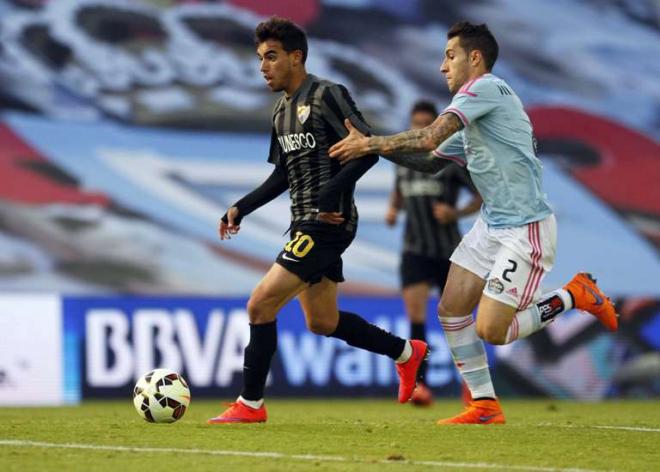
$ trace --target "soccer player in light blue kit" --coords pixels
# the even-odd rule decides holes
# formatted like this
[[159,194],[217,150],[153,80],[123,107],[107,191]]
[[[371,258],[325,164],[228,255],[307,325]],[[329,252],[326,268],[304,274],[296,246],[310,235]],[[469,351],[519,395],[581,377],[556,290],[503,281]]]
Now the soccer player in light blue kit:
[[[556,241],[556,221],[542,188],[542,166],[536,155],[532,126],[520,100],[507,83],[491,73],[498,54],[497,42],[487,26],[460,22],[450,28],[441,70],[454,97],[451,103],[430,126],[389,136],[364,136],[346,122],[350,135],[330,148],[330,155],[343,163],[370,153],[378,154],[399,165],[430,173],[440,172],[451,161],[466,165],[476,187],[484,199],[480,216],[452,255],[448,279],[437,311],[456,366],[470,390],[473,400],[463,413],[451,418],[440,420],[437,424],[481,424],[504,423],[505,418],[494,391],[482,340],[498,345],[511,343],[543,328],[568,309],[576,308],[589,312],[611,331],[617,330],[618,324],[614,306],[598,287],[589,273],[579,273],[562,288],[546,294],[539,293],[540,282],[554,264]],[[476,324],[471,315],[478,305]]]

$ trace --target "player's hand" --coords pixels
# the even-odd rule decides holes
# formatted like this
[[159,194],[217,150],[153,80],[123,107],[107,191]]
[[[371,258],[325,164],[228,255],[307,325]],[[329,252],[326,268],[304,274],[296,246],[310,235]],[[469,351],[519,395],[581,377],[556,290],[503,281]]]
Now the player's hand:
[[219,223],[218,232],[221,240],[231,239],[231,236],[236,234],[240,231],[240,226],[235,224],[235,220],[236,220],[239,214],[239,210],[235,207],[230,207],[226,214],[227,222],[225,222],[222,218]]
[[433,204],[433,212],[434,216],[440,223],[444,224],[448,224],[457,221],[458,217],[457,210],[452,206],[445,203],[437,202]]
[[386,213],[385,218],[385,223],[389,226],[394,226],[396,223],[398,212],[397,208],[393,207],[389,207]]
[[368,138],[354,127],[348,119],[345,119],[344,123],[349,133],[344,139],[334,144],[329,150],[329,156],[332,158],[336,158],[341,164],[345,164],[351,160],[361,157],[368,153]]
[[337,225],[341,224],[345,221],[343,217],[341,212],[318,212],[318,220],[322,222]]

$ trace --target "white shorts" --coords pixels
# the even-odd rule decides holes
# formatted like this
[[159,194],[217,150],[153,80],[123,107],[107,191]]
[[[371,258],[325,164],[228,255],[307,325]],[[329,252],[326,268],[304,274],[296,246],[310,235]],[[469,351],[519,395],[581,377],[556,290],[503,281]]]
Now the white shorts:
[[483,293],[489,297],[521,310],[525,309],[529,304],[540,296],[539,287],[544,275],[552,269],[555,259],[557,233],[555,215],[551,215],[542,220],[513,228],[489,228],[480,215],[471,229],[464,237],[450,258],[452,262],[466,269],[487,281]]

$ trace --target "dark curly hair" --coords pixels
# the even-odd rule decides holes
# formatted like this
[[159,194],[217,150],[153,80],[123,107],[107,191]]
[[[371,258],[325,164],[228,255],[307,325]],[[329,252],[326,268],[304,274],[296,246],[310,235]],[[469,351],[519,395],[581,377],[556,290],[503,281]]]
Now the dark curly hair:
[[255,34],[255,44],[258,45],[268,40],[275,40],[280,42],[284,50],[290,53],[296,50],[302,51],[302,62],[305,63],[308,52],[308,47],[306,34],[298,25],[287,19],[274,16],[262,22],[256,27]]
[[499,48],[496,40],[486,24],[475,25],[465,21],[461,21],[454,24],[447,33],[447,38],[459,37],[461,47],[469,53],[474,50],[480,51],[484,59],[487,70],[491,71],[498,57]]
[[412,115],[419,112],[424,112],[429,114],[433,116],[434,118],[437,117],[438,113],[437,109],[433,102],[426,100],[419,100],[412,106],[410,114]]

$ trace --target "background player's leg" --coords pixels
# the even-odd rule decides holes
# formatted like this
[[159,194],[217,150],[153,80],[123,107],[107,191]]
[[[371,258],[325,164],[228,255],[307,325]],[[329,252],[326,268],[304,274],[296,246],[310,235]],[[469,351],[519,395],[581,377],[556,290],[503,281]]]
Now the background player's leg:
[[456,264],[452,263],[450,267],[448,278],[438,308],[438,313],[455,365],[469,388],[473,399],[496,398],[488,367],[488,363],[483,342],[477,334],[472,313],[481,298],[485,281],[475,274]]
[[[402,296],[405,308],[410,324],[410,339],[418,339],[426,342],[426,312],[428,300],[430,292],[430,285],[426,282],[420,282],[403,287],[402,292]],[[427,363],[425,360],[420,367],[418,374],[418,380],[421,381],[425,378],[427,369]]]
[[244,356],[243,379],[244,385],[240,399],[245,400],[248,405],[258,408],[263,398],[264,388],[271,361],[277,347],[276,317],[279,310],[307,286],[299,277],[288,271],[278,264],[274,264],[255,288],[248,302],[247,306],[250,322],[250,340],[245,350]]
[[337,303],[337,283],[325,277],[321,281],[306,288],[298,297],[305,316],[308,327],[314,333],[338,338],[344,340],[350,345],[376,353],[386,355],[397,361],[405,361],[410,354],[406,356],[404,352],[407,345],[406,341],[368,322],[356,314],[338,310]]

